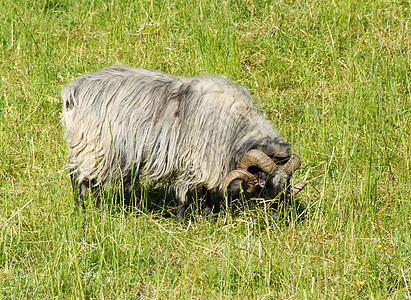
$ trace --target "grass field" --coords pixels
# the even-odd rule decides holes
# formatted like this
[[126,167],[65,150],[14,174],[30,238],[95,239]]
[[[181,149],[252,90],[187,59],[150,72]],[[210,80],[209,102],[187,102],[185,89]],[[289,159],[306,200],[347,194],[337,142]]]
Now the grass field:
[[[361,0],[326,1],[314,0],[232,0],[152,1],[1,0],[0,8],[0,299],[15,299],[296,299],[410,299],[411,295],[411,24],[411,1]],[[247,88],[275,126],[293,143],[303,162],[293,179],[309,181],[309,185],[274,223],[261,207],[246,205],[239,211],[223,205],[216,219],[210,222],[195,209],[190,209],[191,218],[182,226],[174,225],[173,208],[165,205],[166,193],[149,196],[147,186],[140,191],[143,203],[129,209],[98,209],[89,204],[84,212],[76,211],[67,171],[63,170],[67,153],[59,120],[61,108],[60,90],[75,77],[114,64],[155,69],[178,75],[223,74]]]

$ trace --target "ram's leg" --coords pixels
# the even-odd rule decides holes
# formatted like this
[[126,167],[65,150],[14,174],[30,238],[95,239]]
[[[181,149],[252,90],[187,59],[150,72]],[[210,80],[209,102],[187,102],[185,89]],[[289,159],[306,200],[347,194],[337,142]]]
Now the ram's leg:
[[96,206],[99,206],[100,202],[100,201],[99,197],[97,197],[95,188],[93,188],[91,183],[89,182],[91,181],[86,181],[78,182],[78,177],[77,173],[70,173],[70,178],[72,186],[74,198],[76,204],[76,208],[77,208],[81,205],[82,208],[85,209],[85,205],[84,201],[89,192],[91,191],[91,193],[96,199]]
[[175,222],[179,224],[181,224],[184,220],[185,214],[186,208],[187,210],[187,205],[186,203],[182,204],[180,202],[180,204],[177,208],[177,213],[175,218]]
[[205,216],[209,216],[212,215],[213,211],[213,204],[211,200],[211,195],[210,191],[209,191],[204,187],[202,188],[203,194],[204,199],[205,197]]
[[83,209],[85,208],[84,199],[84,195],[87,189],[85,188],[83,183],[79,183],[77,179],[78,177],[77,173],[70,173],[70,179],[72,187],[74,198],[74,199],[76,205],[76,209],[81,205]]
[[175,218],[175,222],[179,224],[180,224],[184,221],[185,213],[185,212],[187,208],[187,198],[188,188],[185,186],[177,186],[176,189],[176,195],[179,200],[179,204],[177,208],[177,213]]

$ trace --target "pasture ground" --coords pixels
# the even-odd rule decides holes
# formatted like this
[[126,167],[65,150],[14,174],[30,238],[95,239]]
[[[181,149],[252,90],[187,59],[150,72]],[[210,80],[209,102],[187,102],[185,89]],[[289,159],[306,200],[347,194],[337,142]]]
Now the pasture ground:
[[[358,1],[282,0],[276,1],[250,0],[130,1],[22,0],[0,1],[0,298],[7,299],[280,299],[337,299],[364,298],[411,299],[411,94],[410,90],[411,64],[411,1],[362,0]],[[173,208],[166,205],[168,193],[157,194],[158,207],[152,207],[147,187],[138,192],[143,202],[129,209],[110,207],[97,209],[90,205],[83,212],[75,210],[69,179],[63,168],[67,153],[59,120],[61,108],[60,89],[75,77],[114,64],[155,69],[179,75],[222,74],[247,87],[259,106],[278,129],[291,141],[304,163],[294,176],[294,181],[305,180],[310,184],[291,204],[279,212],[280,218],[275,223],[262,208],[248,203],[239,211],[233,205],[223,206],[214,221],[207,221],[195,208],[184,226],[175,225],[171,216]]]

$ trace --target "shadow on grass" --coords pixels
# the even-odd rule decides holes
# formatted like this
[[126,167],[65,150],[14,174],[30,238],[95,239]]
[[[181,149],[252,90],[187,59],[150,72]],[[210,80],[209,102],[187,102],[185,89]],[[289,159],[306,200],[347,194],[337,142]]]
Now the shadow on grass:
[[[219,193],[215,192],[205,191],[200,188],[189,192],[188,197],[188,207],[185,214],[185,220],[197,221],[202,217],[207,217],[209,221],[215,220],[222,215],[226,214],[230,214],[232,218],[237,218],[245,213],[255,219],[264,218],[267,223],[267,216],[271,222],[279,223],[288,225],[291,222],[301,222],[306,218],[307,212],[307,206],[296,198],[285,200],[278,200],[264,201],[260,198],[253,198],[248,194],[237,197],[229,197],[228,201]],[[117,213],[122,211],[131,212],[140,212],[149,213],[167,219],[174,219],[179,205],[179,201],[170,186],[165,186],[158,188],[137,187],[132,190],[123,191],[118,188],[108,191],[104,190],[99,192],[97,198],[89,197],[86,206],[91,206],[102,209],[109,208],[110,212]],[[206,215],[205,203],[206,193],[209,193],[212,205],[211,210],[211,215]]]

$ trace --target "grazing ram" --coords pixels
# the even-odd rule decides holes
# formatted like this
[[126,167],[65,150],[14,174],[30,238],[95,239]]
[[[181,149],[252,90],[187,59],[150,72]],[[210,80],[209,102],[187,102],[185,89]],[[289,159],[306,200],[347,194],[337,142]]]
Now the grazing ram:
[[[289,186],[290,176],[301,164],[300,158],[289,152],[290,146],[256,108],[250,95],[245,89],[221,76],[181,77],[150,70],[119,67],[112,67],[82,76],[62,90],[63,105],[62,122],[65,129],[65,139],[68,145],[68,165],[74,191],[80,203],[89,188],[107,187],[112,180],[119,179],[129,188],[138,177],[155,181],[172,180],[173,187],[180,202],[176,217],[179,223],[183,218],[187,203],[187,192],[195,186],[201,186],[209,190],[220,190],[224,195],[227,188],[239,190],[241,181],[248,192],[256,192],[266,199],[272,199]],[[305,185],[299,182],[294,188],[297,192]]]

